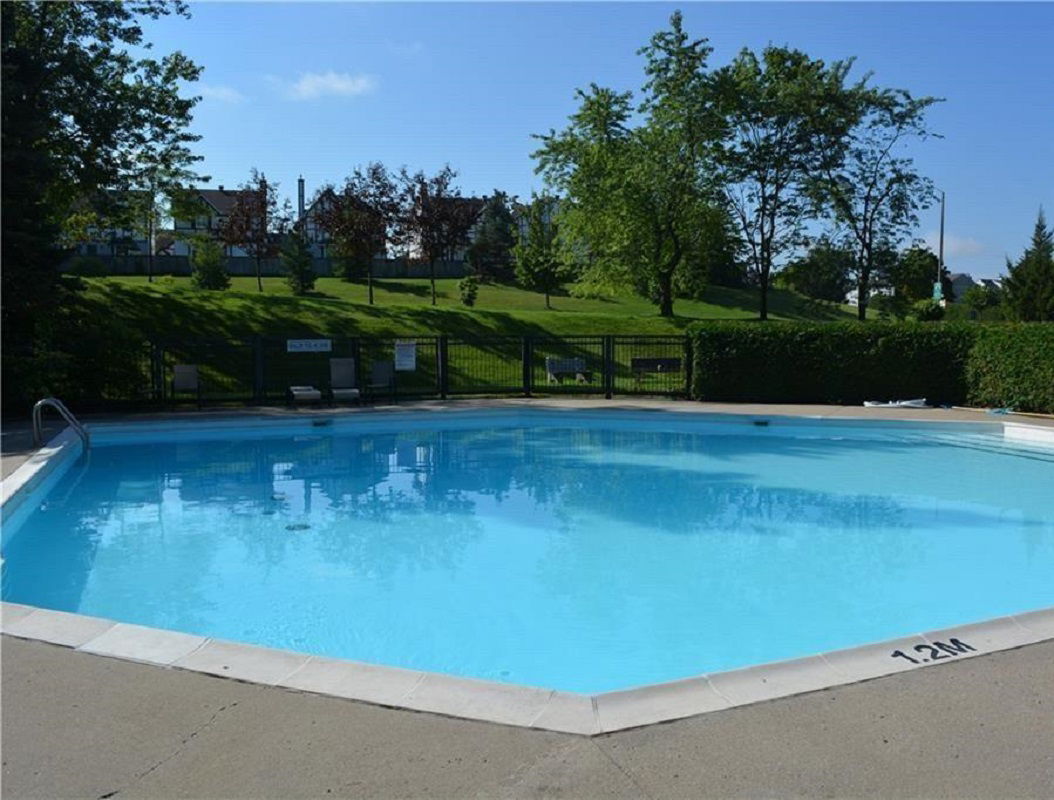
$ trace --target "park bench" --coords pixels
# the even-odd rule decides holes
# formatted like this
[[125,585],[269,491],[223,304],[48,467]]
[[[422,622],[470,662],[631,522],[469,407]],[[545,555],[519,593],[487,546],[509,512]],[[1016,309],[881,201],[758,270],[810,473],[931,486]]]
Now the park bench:
[[561,383],[564,377],[571,376],[579,383],[592,383],[592,372],[586,369],[586,363],[584,358],[567,358],[545,357],[545,365],[548,383]]

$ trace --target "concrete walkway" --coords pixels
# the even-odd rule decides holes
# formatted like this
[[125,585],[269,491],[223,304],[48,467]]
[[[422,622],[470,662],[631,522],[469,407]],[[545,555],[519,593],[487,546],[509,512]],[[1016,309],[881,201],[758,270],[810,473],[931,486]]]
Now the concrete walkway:
[[3,797],[9,798],[275,797],[625,798],[726,797],[1054,797],[1054,641],[861,683],[591,739],[389,709],[100,657],[4,636],[2,641]]

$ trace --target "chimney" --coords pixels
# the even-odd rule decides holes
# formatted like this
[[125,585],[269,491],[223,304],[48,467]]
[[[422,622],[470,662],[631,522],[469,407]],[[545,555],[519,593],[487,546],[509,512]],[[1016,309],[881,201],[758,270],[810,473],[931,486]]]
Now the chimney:
[[302,220],[305,214],[305,181],[302,175],[298,179],[298,219]]
[[222,192],[224,191],[224,187],[221,183],[218,187],[218,190]]

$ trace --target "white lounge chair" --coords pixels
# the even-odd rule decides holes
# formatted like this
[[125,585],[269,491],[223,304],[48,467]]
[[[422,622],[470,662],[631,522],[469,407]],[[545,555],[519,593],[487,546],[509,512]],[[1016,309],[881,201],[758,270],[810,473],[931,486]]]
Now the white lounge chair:
[[291,403],[311,402],[320,403],[322,399],[322,392],[312,386],[290,386],[288,390],[288,398]]
[[351,358],[331,358],[329,362],[330,366],[330,392],[333,402],[359,401],[360,397],[360,391],[357,387],[355,359]]

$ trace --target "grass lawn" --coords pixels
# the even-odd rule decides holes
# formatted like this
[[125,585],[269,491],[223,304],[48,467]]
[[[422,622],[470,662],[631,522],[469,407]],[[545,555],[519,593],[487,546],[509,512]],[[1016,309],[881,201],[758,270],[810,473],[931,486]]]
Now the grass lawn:
[[[195,291],[188,278],[166,278],[149,284],[143,276],[87,279],[87,299],[99,314],[122,321],[149,338],[210,337],[238,338],[253,335],[322,334],[330,336],[473,335],[676,334],[694,321],[709,319],[756,319],[757,291],[711,287],[703,300],[676,300],[674,318],[660,318],[653,304],[634,296],[591,299],[562,296],[552,298],[552,310],[545,309],[543,296],[506,285],[482,285],[474,308],[461,305],[455,278],[437,280],[438,306],[431,306],[429,283],[425,279],[376,280],[374,306],[367,305],[365,283],[320,277],[312,295],[293,297],[283,278],[264,278],[264,293],[258,293],[255,278],[233,277],[231,290],[223,292]],[[843,320],[855,316],[849,307],[815,302],[789,291],[771,290],[769,315],[776,319]]]

